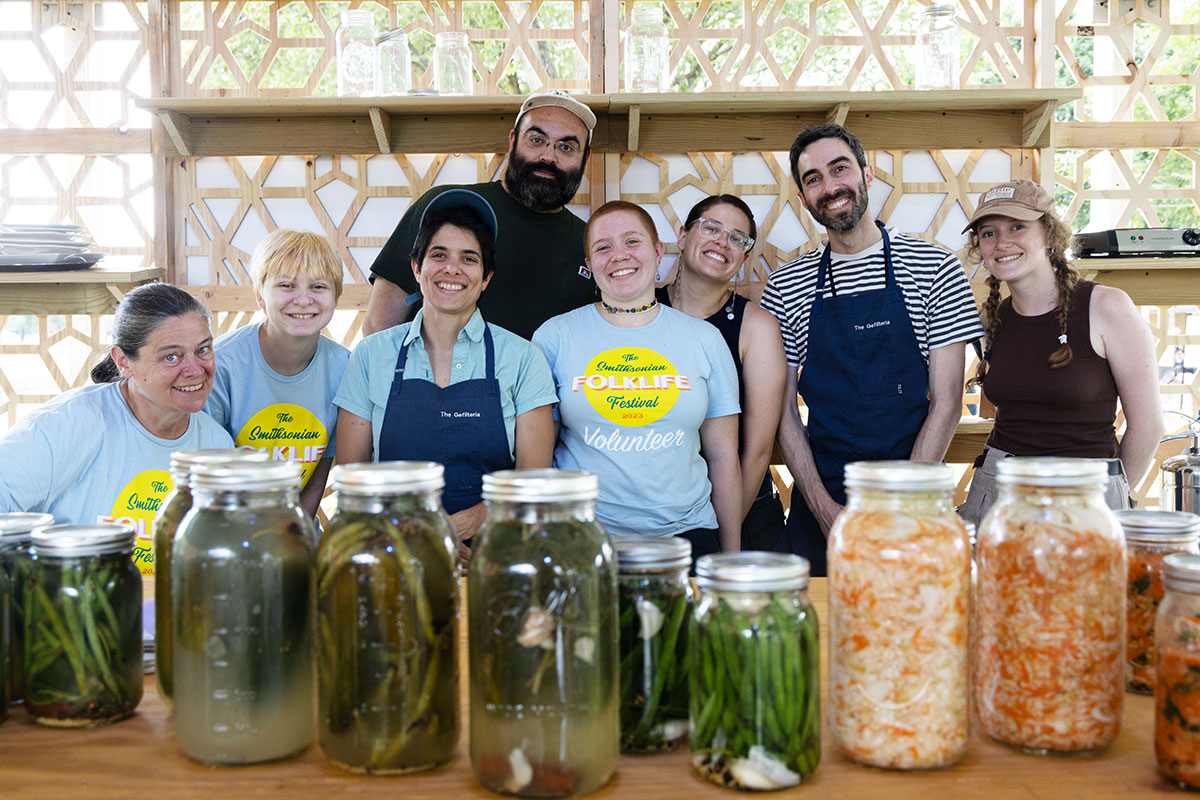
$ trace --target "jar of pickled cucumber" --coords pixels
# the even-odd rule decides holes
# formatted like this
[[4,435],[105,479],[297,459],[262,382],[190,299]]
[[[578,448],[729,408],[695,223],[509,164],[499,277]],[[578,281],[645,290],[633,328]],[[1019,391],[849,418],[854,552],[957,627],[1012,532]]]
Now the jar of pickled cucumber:
[[1186,788],[1200,789],[1200,762],[1196,757],[1200,744],[1200,687],[1196,678],[1200,671],[1200,555],[1193,553],[1170,553],[1163,558],[1162,571],[1164,594],[1158,607],[1155,629],[1155,686],[1154,745],[1158,768],[1166,778]]
[[315,617],[315,559],[312,521],[299,507],[301,465],[294,461],[193,466],[189,483],[195,503],[181,523],[172,548],[172,613],[174,708],[177,740],[187,756],[212,764],[250,764],[287,758],[305,750],[313,740],[315,695],[313,658]]
[[442,465],[430,462],[382,462],[335,466],[330,475],[339,506],[320,543],[317,564],[319,739],[325,755],[344,769],[375,774],[399,773],[431,768],[453,757],[460,732],[457,641],[458,581],[456,535],[439,499],[444,482]]
[[169,708],[172,702],[172,691],[171,582],[171,557],[174,540],[180,523],[194,503],[188,482],[192,466],[199,464],[218,464],[236,461],[265,462],[271,459],[268,451],[249,448],[205,449],[177,451],[171,455],[170,464],[172,487],[153,523],[154,539],[155,637],[156,683],[159,696]]
[[23,592],[29,568],[29,547],[32,541],[32,531],[55,523],[51,514],[27,512],[0,513],[0,566],[9,586],[8,604],[0,618],[0,641],[8,657],[0,672],[0,699],[4,700],[0,708],[0,720],[6,712],[8,705],[22,703],[24,695],[22,672],[24,653]]
[[527,797],[563,797],[586,794],[604,785],[614,773],[619,751],[617,584],[613,547],[606,532],[595,520],[597,477],[591,473],[553,470],[515,470],[490,473],[482,478],[487,517],[476,538],[468,571],[470,683],[470,756],[476,777],[490,790]]
[[1188,512],[1151,510],[1129,510],[1115,512],[1124,532],[1128,559],[1126,641],[1126,687],[1128,691],[1141,694],[1154,694],[1155,617],[1164,593],[1162,573],[1164,556],[1172,552],[1200,553],[1200,516]]
[[848,502],[830,530],[828,550],[829,608],[829,724],[835,742],[846,757],[871,766],[894,769],[926,769],[952,765],[964,755],[968,740],[969,708],[969,607],[971,583],[971,553],[966,529],[953,507],[954,473],[948,465],[893,461],[851,463],[844,468]]
[[1126,551],[1120,523],[1104,502],[1103,491],[1107,481],[1107,463],[1102,460],[1061,458],[1009,458],[998,462],[999,497],[980,523],[977,547],[977,592],[975,600],[975,704],[983,732],[1003,743],[1031,753],[1093,753],[1106,748],[1115,738],[1120,725],[1124,696]]
[[703,555],[696,563],[696,580],[701,592],[693,615],[690,699],[692,764],[708,780],[729,788],[760,791],[789,788],[807,781],[816,769],[820,753],[818,620],[807,596],[809,565],[806,559],[790,554],[756,552]]
[[688,686],[691,655],[688,631],[694,596],[687,572],[691,563],[691,543],[680,537],[621,536],[614,540],[618,561],[618,597],[620,645],[621,748],[626,751],[642,753],[673,749],[686,739],[689,727]]
[[136,534],[131,525],[92,524],[88,525],[57,525],[36,529],[32,535],[29,576],[25,590],[24,627],[26,647],[23,661],[26,711],[32,721],[52,727],[95,727],[130,717],[143,696],[143,672],[141,608],[142,586],[140,571],[132,559]]

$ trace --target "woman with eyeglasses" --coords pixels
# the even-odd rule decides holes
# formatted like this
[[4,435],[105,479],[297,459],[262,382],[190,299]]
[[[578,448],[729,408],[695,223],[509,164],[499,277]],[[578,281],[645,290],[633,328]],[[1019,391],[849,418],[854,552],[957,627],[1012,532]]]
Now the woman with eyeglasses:
[[706,197],[691,209],[678,237],[680,252],[674,282],[657,290],[657,301],[714,325],[719,330],[733,358],[739,381],[740,416],[739,447],[742,493],[741,547],[746,550],[774,550],[784,530],[783,510],[767,469],[782,411],[786,363],[779,327],[775,317],[733,289],[729,281],[741,271],[754,245],[757,229],[751,210],[738,196],[725,194]]

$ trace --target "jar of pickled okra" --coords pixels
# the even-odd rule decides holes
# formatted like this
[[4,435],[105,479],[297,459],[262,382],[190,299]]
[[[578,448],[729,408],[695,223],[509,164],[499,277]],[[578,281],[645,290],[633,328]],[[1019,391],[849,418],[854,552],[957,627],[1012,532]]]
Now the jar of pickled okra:
[[701,593],[693,614],[690,701],[692,764],[707,780],[729,788],[759,791],[784,789],[806,782],[817,768],[820,752],[818,620],[807,596],[809,565],[806,559],[790,554],[757,552],[704,555],[696,563],[696,580]]
[[846,757],[870,766],[893,769],[925,769],[949,766],[964,756],[968,740],[969,712],[969,609],[971,582],[971,557],[967,532],[952,503],[955,477],[949,465],[895,461],[855,462],[844,467],[848,503],[830,530],[828,550],[829,608],[829,722],[834,741]]
[[174,708],[176,738],[187,756],[211,764],[251,764],[287,758],[305,750],[313,740],[315,713],[314,631],[315,625],[315,562],[313,522],[299,507],[301,464],[294,462],[194,465],[189,482],[195,504],[181,522],[172,549],[172,613]]
[[621,747],[626,752],[645,753],[673,749],[686,739],[688,732],[688,684],[691,657],[688,630],[694,597],[688,573],[691,562],[691,543],[680,537],[620,536],[613,539],[618,561],[618,599],[620,642],[620,687]]
[[980,523],[977,546],[977,592],[975,600],[975,704],[983,732],[1003,743],[1030,753],[1093,753],[1108,747],[1119,731],[1124,697],[1126,551],[1120,524],[1103,500],[1108,464],[1102,460],[1061,458],[1011,458],[1000,461],[997,468],[998,499]]
[[614,773],[619,751],[617,584],[614,550],[608,535],[595,519],[598,478],[591,473],[553,470],[496,471],[483,477],[483,495],[488,515],[476,538],[468,571],[470,686],[470,754],[475,775],[489,790],[526,797],[563,797],[586,794],[604,785]]
[[1165,777],[1185,788],[1200,789],[1200,761],[1195,757],[1200,748],[1200,683],[1196,680],[1200,671],[1200,555],[1193,553],[1170,553],[1163,558],[1161,574],[1165,592],[1158,607],[1155,628],[1155,685],[1154,747],[1158,768]]
[[32,541],[32,531],[38,528],[54,524],[54,517],[49,514],[29,512],[0,512],[0,570],[4,575],[9,586],[7,605],[0,617],[0,640],[8,659],[0,669],[0,719],[4,718],[8,705],[22,703],[24,695],[22,673],[24,654],[23,594],[29,566],[29,547]]
[[1141,694],[1154,694],[1155,620],[1158,606],[1163,597],[1162,563],[1166,554],[1173,552],[1200,553],[1200,516],[1186,512],[1151,510],[1129,510],[1115,512],[1124,532],[1128,558],[1126,640],[1126,687],[1128,691]]
[[268,451],[249,448],[228,449],[205,449],[177,451],[171,455],[170,468],[172,487],[154,521],[154,554],[155,622],[154,626],[157,688],[160,697],[169,708],[172,702],[173,685],[171,621],[171,557],[173,543],[180,523],[194,503],[188,482],[192,466],[199,464],[218,464],[232,462],[265,462],[271,460]]
[[382,462],[335,466],[330,474],[339,505],[321,540],[317,563],[319,741],[326,756],[344,769],[375,774],[401,773],[425,769],[444,763],[454,755],[460,733],[457,637],[458,589],[457,546],[454,529],[439,500],[444,481],[442,464],[428,462]]
[[26,711],[32,721],[52,727],[93,727],[118,721],[131,716],[143,696],[143,674],[141,602],[142,586],[140,571],[132,559],[136,535],[132,526],[112,524],[52,525],[33,531],[28,580],[25,590],[24,631],[26,647],[23,661]]

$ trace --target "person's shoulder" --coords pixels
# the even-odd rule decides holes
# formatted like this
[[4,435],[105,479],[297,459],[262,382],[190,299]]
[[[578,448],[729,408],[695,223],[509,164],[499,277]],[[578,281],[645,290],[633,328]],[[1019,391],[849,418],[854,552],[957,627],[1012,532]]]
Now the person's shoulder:
[[318,350],[322,357],[330,360],[336,364],[340,364],[344,365],[348,360],[351,352],[349,348],[334,340],[330,336],[321,335],[318,341]]
[[908,262],[915,258],[921,262],[940,264],[951,262],[957,263],[957,256],[950,250],[938,244],[929,242],[916,236],[902,232],[890,233],[891,244],[893,252]]
[[773,314],[752,302],[748,302],[744,308],[743,317],[743,325],[754,335],[764,335],[773,333],[778,335],[779,327],[778,319]]
[[409,321],[369,334],[361,339],[354,349],[356,355],[359,351],[371,352],[398,346],[403,342],[413,322]]
[[1123,290],[1118,288],[1095,283],[1091,283],[1090,305],[1092,314],[1097,315],[1102,319],[1125,319],[1132,315],[1141,316],[1130,296]]
[[214,350],[234,349],[246,346],[248,340],[252,341],[261,326],[262,322],[254,322],[218,336],[214,341]]
[[189,415],[190,425],[195,425],[196,435],[202,439],[208,445],[233,447],[234,443],[228,431],[209,414],[202,412],[196,412]]
[[823,248],[819,247],[802,253],[792,260],[784,264],[772,272],[768,279],[768,284],[777,286],[801,280],[808,276],[816,276],[815,268],[819,262]]
[[534,346],[531,341],[509,330],[494,323],[486,322],[487,328],[491,333],[493,340],[497,348],[501,348],[510,349],[514,351],[523,351]]
[[117,382],[107,383],[91,384],[71,389],[48,401],[30,412],[26,417],[31,418],[58,413],[75,414],[88,409],[99,409],[106,406],[125,405],[120,396]]

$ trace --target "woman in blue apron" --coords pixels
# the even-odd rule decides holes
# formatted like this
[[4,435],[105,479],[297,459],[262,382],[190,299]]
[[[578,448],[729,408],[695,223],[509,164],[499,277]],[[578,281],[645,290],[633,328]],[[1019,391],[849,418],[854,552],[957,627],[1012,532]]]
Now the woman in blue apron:
[[424,305],[411,322],[365,337],[354,350],[334,402],[339,408],[336,449],[337,462],[427,460],[445,465],[443,503],[464,543],[474,536],[484,518],[480,484],[484,473],[502,469],[550,467],[554,443],[552,408],[557,399],[550,370],[542,354],[526,340],[506,330],[485,323],[475,305],[492,275],[497,224],[494,212],[482,195],[458,188],[439,195],[425,210],[411,257]]

